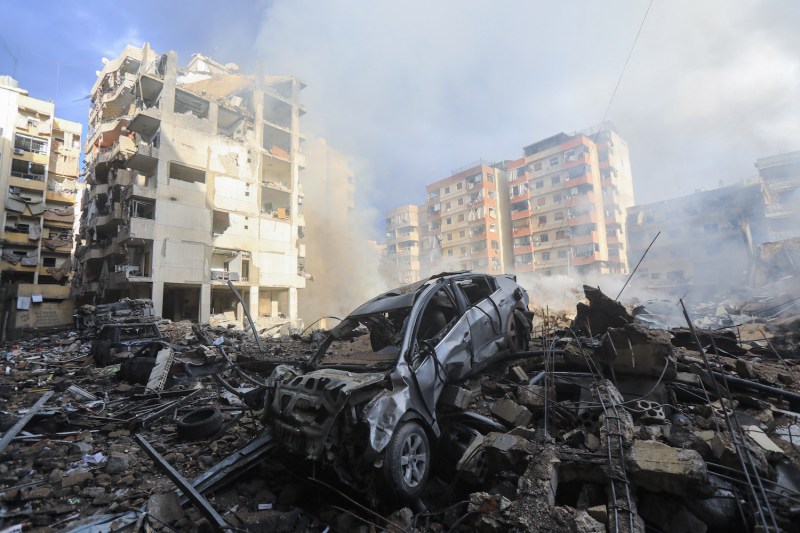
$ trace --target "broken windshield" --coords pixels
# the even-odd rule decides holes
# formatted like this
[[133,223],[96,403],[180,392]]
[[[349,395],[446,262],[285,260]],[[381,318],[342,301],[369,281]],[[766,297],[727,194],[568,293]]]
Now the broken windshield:
[[395,365],[399,357],[410,308],[403,308],[392,311],[348,318],[331,331],[330,335],[321,346],[315,357],[321,366],[332,367],[357,367],[389,369]]

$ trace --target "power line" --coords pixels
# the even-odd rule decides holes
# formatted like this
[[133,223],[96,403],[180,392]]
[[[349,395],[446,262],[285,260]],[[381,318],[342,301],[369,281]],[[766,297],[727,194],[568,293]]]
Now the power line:
[[607,117],[625,72],[642,30],[654,0],[650,0],[646,11],[644,15],[626,59],[617,81],[606,109],[600,124],[602,126]]

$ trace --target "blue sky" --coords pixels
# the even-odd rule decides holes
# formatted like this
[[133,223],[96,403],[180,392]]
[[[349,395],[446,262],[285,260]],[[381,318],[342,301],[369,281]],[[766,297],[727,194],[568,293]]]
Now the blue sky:
[[49,0],[36,4],[5,0],[2,4],[3,19],[17,23],[4,24],[0,32],[0,74],[13,74],[16,65],[15,79],[36,98],[55,100],[57,115],[85,124],[88,113],[88,102],[81,99],[88,95],[103,57],[115,58],[127,43],[140,45],[147,40],[156,51],[176,50],[183,60],[196,51],[222,58],[224,62],[237,60],[238,50],[251,48],[262,22],[263,2],[247,0],[228,0],[223,10],[214,10],[221,3],[206,0],[194,2],[146,1],[112,3],[92,1],[60,2]]
[[[562,131],[570,133],[596,124],[602,119],[649,0],[609,0],[605,2],[510,1],[500,0],[378,2],[363,0],[194,1],[70,2],[48,0],[37,4],[3,1],[3,19],[15,21],[0,28],[0,73],[12,73],[14,55],[18,55],[16,78],[35,97],[55,100],[58,115],[85,123],[88,109],[86,97],[104,57],[114,57],[128,41],[139,46],[147,40],[156,51],[176,50],[183,65],[194,51],[253,70],[258,61],[267,73],[297,75],[306,82],[304,129],[352,156],[362,193],[377,211],[424,200],[424,186],[479,158],[494,160],[518,158],[523,146]],[[754,176],[754,159],[800,148],[800,2],[655,0],[607,117],[630,144],[637,203],[647,203]]]

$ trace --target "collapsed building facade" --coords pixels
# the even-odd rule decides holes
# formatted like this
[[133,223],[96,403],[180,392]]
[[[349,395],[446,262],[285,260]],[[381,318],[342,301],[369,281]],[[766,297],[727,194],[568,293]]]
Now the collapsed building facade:
[[73,246],[74,207],[78,197],[78,185],[81,125],[55,117],[54,103],[33,98],[10,77],[3,75],[0,79],[0,186],[2,222],[2,258],[1,262],[3,289],[1,322],[6,326],[6,331],[13,335],[32,329],[64,326],[71,323],[73,307],[68,284]]
[[300,116],[305,112],[299,101],[303,83],[292,77],[242,75],[235,64],[223,65],[196,53],[185,68],[179,66],[176,52],[157,54],[146,43],[141,49],[128,45],[119,57],[105,64],[92,90],[85,158],[88,191],[81,205],[80,239],[72,293],[83,302],[104,303],[124,297],[152,299],[155,314],[174,320],[189,319],[207,323],[210,315],[223,313],[241,319],[243,310],[231,297],[226,284],[232,282],[243,295],[244,303],[252,316],[296,319],[298,292],[304,285],[300,174],[306,163],[301,151]]
[[[688,284],[697,289],[713,289],[767,284],[762,273],[767,269],[774,280],[797,271],[792,258],[793,241],[800,237],[800,193],[800,152],[791,152],[758,159],[755,164],[759,174],[758,178],[732,185],[709,190],[701,190],[683,197],[628,208],[627,227],[632,257],[647,255],[633,280],[636,285],[649,288],[684,292]],[[770,250],[778,248],[787,260],[781,269],[777,269]]]

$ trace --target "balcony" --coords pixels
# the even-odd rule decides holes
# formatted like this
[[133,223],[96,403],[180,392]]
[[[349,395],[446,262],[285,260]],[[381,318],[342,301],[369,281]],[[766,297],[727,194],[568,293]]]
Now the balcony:
[[148,143],[139,138],[135,145],[135,151],[128,159],[125,164],[126,168],[137,170],[146,174],[152,174],[155,170],[158,163],[158,149],[153,142]]
[[66,203],[75,203],[77,198],[75,191],[63,190],[58,191],[54,191],[48,190],[46,193],[46,201],[50,201]]
[[158,132],[161,124],[161,112],[159,108],[155,107],[143,108],[145,107],[138,107],[128,126],[128,130],[138,133],[145,138],[150,139]]
[[792,215],[795,211],[791,207],[781,203],[775,204],[769,204],[765,206],[765,216],[768,218],[779,218],[786,217]]
[[577,215],[569,215],[568,222],[569,226],[573,226],[590,223],[597,223],[597,216],[595,212],[590,212],[592,213],[588,213]]
[[50,275],[47,269],[53,267],[33,266],[25,266],[20,263],[16,264],[6,261],[0,261],[0,270],[9,270],[17,272],[22,272],[33,273],[37,272],[41,275],[47,276]]
[[119,115],[127,111],[135,99],[134,90],[136,86],[137,77],[134,73],[117,71],[111,75],[116,76],[113,85],[104,89],[96,94],[96,98],[93,99],[93,106],[89,115],[89,123],[94,122],[101,114],[106,117]]
[[522,236],[531,235],[532,231],[530,227],[531,226],[526,226],[522,227],[513,229],[512,233],[512,237],[518,237]]
[[522,220],[520,219],[530,218],[531,214],[531,210],[525,210],[521,211],[511,212],[511,219],[514,220]]
[[14,159],[40,165],[47,165],[49,162],[49,156],[47,152],[42,153],[15,148],[14,153]]
[[44,213],[44,222],[46,226],[53,227],[67,227],[71,228],[73,226],[75,219],[74,211],[70,210],[63,210],[63,212],[58,212],[51,210],[46,210]]
[[237,282],[242,281],[247,281],[247,279],[242,279],[239,272],[230,271],[222,269],[211,269],[210,274],[210,278],[212,282],[218,282],[222,284],[227,283],[227,281]]
[[113,209],[109,213],[101,215],[98,217],[96,226],[101,228],[110,225],[114,223],[118,224],[122,222],[122,211],[121,207],[119,203],[115,203]]
[[38,239],[34,240],[30,240],[28,231],[22,232],[10,231],[7,227],[1,238],[8,243],[29,246],[38,246]]
[[83,261],[88,261],[102,259],[112,255],[119,255],[123,253],[121,246],[115,242],[111,242],[103,246],[91,247],[83,256]]
[[45,175],[23,173],[12,171],[11,176],[8,181],[8,186],[14,186],[26,189],[41,191],[45,191],[46,188]]
[[120,230],[118,234],[118,238],[119,242],[123,242],[143,240],[153,240],[155,237],[155,221],[151,219],[146,219],[134,217],[131,217],[127,225]]
[[594,253],[581,256],[574,256],[572,259],[572,264],[575,266],[584,266],[602,260],[599,252],[594,252]]
[[395,241],[399,242],[418,241],[420,237],[418,231],[410,231],[412,232],[398,233],[397,232]]
[[577,245],[593,243],[598,242],[598,234],[595,230],[589,233],[590,234],[579,236],[570,236],[569,243],[570,241],[570,245]]
[[117,265],[118,270],[109,274],[109,288],[113,290],[119,290],[129,288],[131,284],[138,283],[152,283],[152,277],[140,275],[141,271],[140,266],[128,265]]

